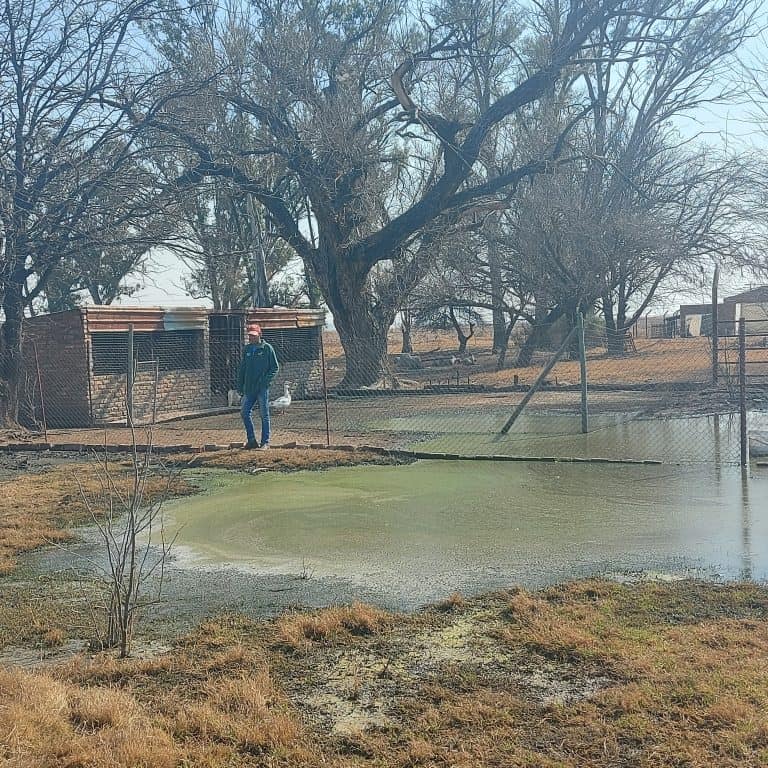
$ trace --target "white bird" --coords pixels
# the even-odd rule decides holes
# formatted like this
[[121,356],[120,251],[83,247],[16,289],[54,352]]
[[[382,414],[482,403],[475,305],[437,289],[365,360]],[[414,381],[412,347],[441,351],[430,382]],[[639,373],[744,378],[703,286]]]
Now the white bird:
[[270,407],[279,411],[282,413],[291,404],[292,400],[288,382],[284,383],[284,394],[281,396],[270,402]]

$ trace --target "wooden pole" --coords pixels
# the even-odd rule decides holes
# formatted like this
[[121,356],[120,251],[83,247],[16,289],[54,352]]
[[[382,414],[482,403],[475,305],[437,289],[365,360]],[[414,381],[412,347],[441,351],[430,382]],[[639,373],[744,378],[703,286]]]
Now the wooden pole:
[[718,263],[715,267],[712,289],[712,304],[711,308],[712,322],[711,338],[712,342],[712,381],[713,385],[717,386],[719,376],[718,372],[719,364],[719,329],[718,306],[718,288],[720,267]]
[[581,430],[584,435],[589,432],[588,402],[587,365],[584,325],[584,317],[582,313],[578,311],[577,319],[580,365],[581,391]]
[[127,421],[129,426],[133,424],[133,400],[134,378],[134,327],[131,323],[128,330],[127,351],[126,386],[126,411]]
[[38,386],[40,394],[41,416],[43,425],[44,437],[45,442],[48,443],[47,422],[44,401],[44,394],[42,384],[41,372],[36,342],[32,341],[35,358]]
[[323,331],[322,326],[320,329],[320,339],[321,361],[322,373],[323,393],[325,414],[326,430],[326,445],[330,447],[330,429],[329,412],[328,395],[326,373],[326,366],[324,350]]
[[547,375],[568,349],[574,336],[577,331],[577,327],[573,327],[561,345],[533,383],[521,402],[515,409],[510,417],[501,429],[498,435],[506,435],[529,401],[540,387]]
[[154,360],[154,385],[153,392],[152,415],[152,425],[156,425],[157,407],[159,376],[159,360]]
[[747,420],[746,397],[746,331],[744,318],[739,318],[739,359],[738,363],[739,379],[740,434],[740,457],[742,466],[747,466],[748,462],[748,439]]

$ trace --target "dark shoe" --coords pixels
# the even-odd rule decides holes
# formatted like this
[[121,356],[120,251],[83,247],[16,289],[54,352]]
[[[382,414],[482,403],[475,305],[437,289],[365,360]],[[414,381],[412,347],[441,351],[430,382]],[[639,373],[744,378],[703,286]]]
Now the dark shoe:
[[246,443],[244,447],[248,450],[255,449],[259,449],[260,447],[259,443],[255,440],[251,440]]

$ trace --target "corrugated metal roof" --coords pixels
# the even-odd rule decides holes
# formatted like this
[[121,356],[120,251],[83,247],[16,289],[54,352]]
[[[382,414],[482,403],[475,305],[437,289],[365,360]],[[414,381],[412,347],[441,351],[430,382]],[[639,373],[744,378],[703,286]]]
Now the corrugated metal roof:
[[167,310],[163,316],[164,330],[168,331],[181,330],[207,330],[209,313],[207,311],[203,312],[192,312],[188,310],[177,310]]
[[314,327],[323,326],[325,321],[325,311],[315,309],[288,309],[282,308],[276,309],[260,308],[246,311],[247,322],[255,322],[267,329]]
[[733,296],[726,297],[723,302],[732,303],[768,303],[768,286],[761,286],[740,293]]
[[99,306],[89,306],[82,309],[88,333],[127,331],[132,324],[135,332],[149,332],[163,330],[163,310],[157,307],[151,308]]
[[83,307],[80,311],[83,316],[88,333],[127,331],[132,324],[135,332],[146,332],[170,330],[205,329],[208,325],[208,317],[212,315],[244,315],[245,322],[256,322],[268,329],[315,327],[322,327],[325,322],[325,311],[316,309],[263,308],[225,312],[196,307],[180,308],[109,306],[94,306]]
[[95,306],[88,306],[82,309],[89,333],[108,332],[127,332],[132,324],[135,332],[150,332],[168,330],[195,329],[206,329],[209,311],[205,308],[177,308],[167,309],[159,307]]

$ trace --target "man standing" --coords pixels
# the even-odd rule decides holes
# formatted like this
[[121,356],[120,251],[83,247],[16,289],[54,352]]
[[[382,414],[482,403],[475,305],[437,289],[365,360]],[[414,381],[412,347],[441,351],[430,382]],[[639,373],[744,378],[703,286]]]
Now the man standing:
[[[246,448],[251,449],[257,448],[266,449],[270,446],[269,386],[280,368],[273,347],[262,339],[262,334],[260,325],[253,323],[248,325],[248,343],[244,348],[238,374],[238,392],[243,396],[241,415],[246,431],[247,439]],[[261,439],[260,443],[255,440],[254,426],[251,413],[255,403],[258,403],[261,420]]]

